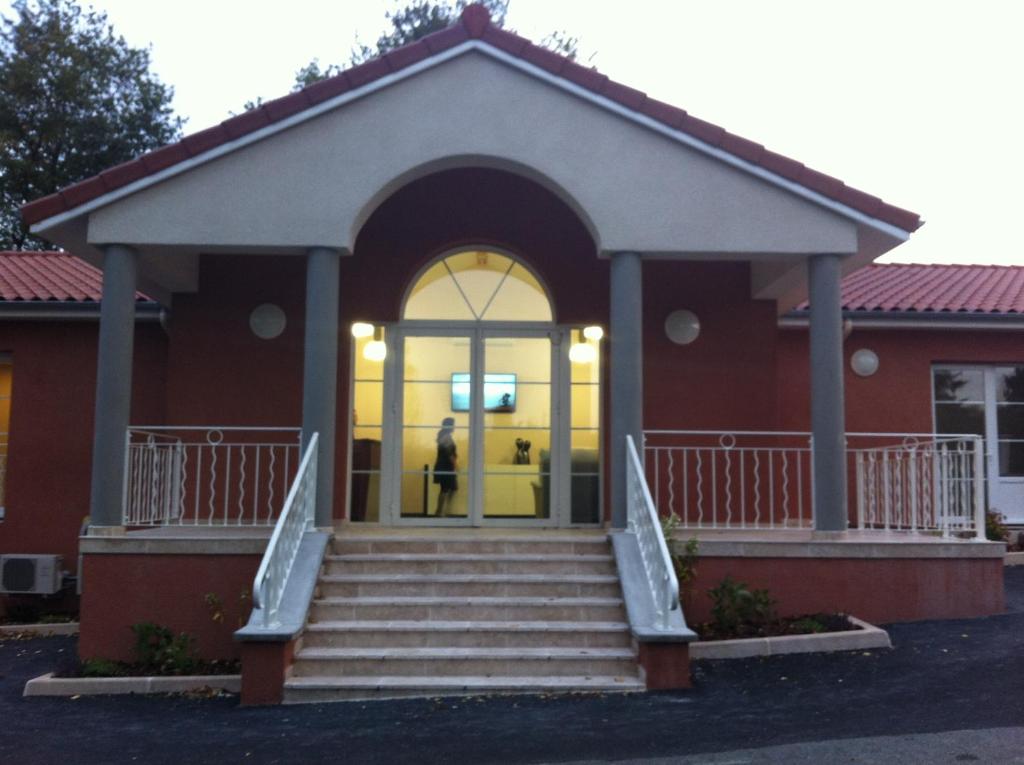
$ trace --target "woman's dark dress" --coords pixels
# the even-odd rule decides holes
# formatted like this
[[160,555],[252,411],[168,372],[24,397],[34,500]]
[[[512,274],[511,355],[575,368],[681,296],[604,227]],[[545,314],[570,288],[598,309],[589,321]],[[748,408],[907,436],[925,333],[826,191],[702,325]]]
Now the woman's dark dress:
[[437,445],[437,454],[433,470],[434,472],[433,482],[439,485],[442,491],[449,492],[457,490],[457,477],[455,473],[454,459],[457,455],[455,442],[451,435],[448,434],[439,438]]

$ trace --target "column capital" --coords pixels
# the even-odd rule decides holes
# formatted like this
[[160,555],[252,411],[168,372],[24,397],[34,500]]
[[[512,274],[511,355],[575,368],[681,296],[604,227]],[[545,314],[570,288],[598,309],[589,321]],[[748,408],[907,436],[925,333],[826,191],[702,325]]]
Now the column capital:
[[332,246],[322,245],[313,245],[306,248],[305,253],[307,258],[320,257],[332,257],[336,259],[340,259],[344,253],[340,248]]
[[116,242],[99,245],[98,249],[103,253],[104,259],[104,267],[105,269],[107,259],[111,257],[119,257],[128,259],[134,262],[138,261],[139,252],[137,248],[131,245]]

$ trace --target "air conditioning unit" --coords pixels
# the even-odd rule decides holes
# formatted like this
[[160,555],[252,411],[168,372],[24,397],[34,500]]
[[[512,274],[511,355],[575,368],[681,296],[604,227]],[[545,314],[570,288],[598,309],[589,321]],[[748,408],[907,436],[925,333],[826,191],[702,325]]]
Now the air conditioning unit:
[[60,591],[63,577],[61,567],[62,559],[61,555],[0,555],[0,593],[17,594],[53,594]]

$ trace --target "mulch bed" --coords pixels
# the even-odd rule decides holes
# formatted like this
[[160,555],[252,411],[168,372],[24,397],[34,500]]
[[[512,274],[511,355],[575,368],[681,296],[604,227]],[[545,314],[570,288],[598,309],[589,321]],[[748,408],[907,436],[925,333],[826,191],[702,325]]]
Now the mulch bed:
[[731,630],[723,629],[712,623],[699,624],[694,628],[702,641],[711,641],[827,633],[848,631],[862,629],[843,614],[835,614],[817,613],[773,620],[763,624],[742,624]]
[[32,619],[17,619],[8,617],[0,618],[0,626],[12,626],[33,625],[42,624],[46,625],[55,624],[65,624],[78,621],[77,615],[61,614],[51,614]]
[[237,660],[219,660],[198,663],[186,671],[168,671],[160,667],[133,663],[108,661],[85,663],[71,657],[59,663],[54,672],[54,677],[61,678],[135,677],[202,675],[236,675],[241,673],[241,662]]

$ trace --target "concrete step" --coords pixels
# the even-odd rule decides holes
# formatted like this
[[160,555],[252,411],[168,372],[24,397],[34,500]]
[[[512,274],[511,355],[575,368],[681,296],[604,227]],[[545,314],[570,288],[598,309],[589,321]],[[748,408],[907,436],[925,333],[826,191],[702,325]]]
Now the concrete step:
[[361,574],[537,574],[556,575],[611,575],[615,573],[614,561],[604,545],[602,554],[542,555],[518,554],[513,555],[463,554],[354,554],[324,556],[325,574],[330,575]]
[[527,621],[519,622],[497,621],[439,621],[327,621],[308,625],[302,637],[302,647],[363,647],[386,648],[488,647],[527,648],[537,647],[630,648],[632,639],[628,624],[623,621]]
[[545,534],[514,536],[430,537],[415,535],[387,535],[375,536],[355,535],[337,537],[332,541],[332,554],[476,554],[499,555],[536,554],[551,555],[586,555],[607,553],[608,544],[606,535],[602,532],[591,535],[557,535]]
[[284,686],[284,703],[307,703],[412,697],[433,697],[499,694],[595,692],[637,692],[645,689],[636,674],[619,676],[566,676],[558,677],[536,676],[501,677],[457,676],[427,678],[382,676],[358,677],[298,677],[289,679]]
[[620,648],[371,648],[303,648],[296,655],[292,670],[292,677],[353,676],[393,676],[428,677],[471,676],[494,677],[541,676],[636,675],[636,658],[630,649]]
[[557,577],[537,574],[410,574],[347,574],[343,575],[326,575],[320,578],[320,593],[324,597],[441,596],[578,597],[618,597],[621,593],[618,577],[611,575],[565,575]]
[[358,598],[332,597],[315,599],[312,606],[311,621],[373,620],[520,621],[538,620],[543,621],[622,621],[626,618],[622,598],[464,597],[374,597]]

